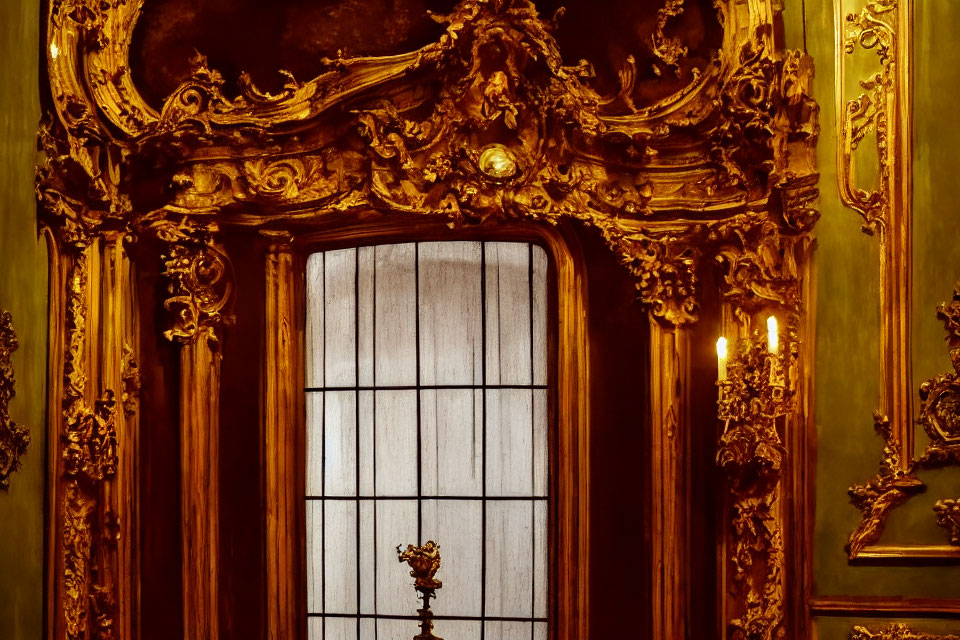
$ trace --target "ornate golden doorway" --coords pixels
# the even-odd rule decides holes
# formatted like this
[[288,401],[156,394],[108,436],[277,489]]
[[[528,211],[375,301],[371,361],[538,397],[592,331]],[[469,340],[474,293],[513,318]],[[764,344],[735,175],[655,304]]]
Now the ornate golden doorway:
[[[805,576],[788,568],[807,543],[790,529],[805,501],[801,415],[806,389],[801,341],[810,229],[816,220],[816,105],[809,95],[810,59],[779,47],[777,3],[770,0],[572,4],[565,18],[552,1],[496,0],[378,3],[242,3],[225,13],[215,1],[198,8],[175,0],[119,3],[50,2],[47,18],[48,116],[39,132],[45,159],[37,181],[51,243],[51,442],[62,443],[63,455],[50,456],[49,637],[251,637],[307,637],[300,576],[299,467],[285,454],[297,450],[304,401],[299,341],[305,326],[298,307],[305,250],[321,236],[327,250],[393,240],[535,240],[547,248],[554,263],[558,376],[557,521],[549,637],[567,639],[642,628],[653,638],[801,636]],[[720,333],[732,343],[717,421],[717,371],[710,347]],[[781,349],[765,360],[760,346],[770,314],[781,320]],[[259,68],[291,68],[268,90]],[[184,60],[184,45],[206,51]],[[749,373],[765,365],[778,376]]]

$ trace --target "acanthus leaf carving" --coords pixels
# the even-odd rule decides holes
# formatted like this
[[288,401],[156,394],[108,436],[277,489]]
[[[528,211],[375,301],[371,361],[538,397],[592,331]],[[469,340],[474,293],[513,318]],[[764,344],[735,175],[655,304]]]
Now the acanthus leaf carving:
[[960,546],[960,502],[956,499],[938,500],[933,507],[936,517],[938,526],[945,530],[949,544],[956,546]]
[[219,347],[221,327],[231,321],[227,308],[233,287],[230,263],[226,255],[217,245],[214,238],[217,228],[215,223],[199,221],[185,217],[178,221],[166,218],[152,224],[157,237],[166,243],[166,251],[163,257],[164,275],[168,280],[168,294],[163,306],[173,314],[171,325],[163,334],[169,340],[187,344],[205,339],[212,348]]
[[799,351],[795,314],[791,314],[785,339],[776,353],[769,352],[766,334],[755,333],[738,341],[733,355],[726,364],[726,375],[719,382],[718,415],[724,426],[716,457],[717,463],[727,476],[732,502],[731,526],[733,533],[728,556],[734,569],[733,584],[736,590],[737,614],[728,621],[733,637],[739,640],[773,640],[784,637],[784,550],[781,497],[782,491],[781,480],[786,450],[778,429],[778,420],[794,412]]
[[907,624],[901,623],[892,623],[886,628],[878,631],[874,631],[862,626],[857,625],[849,636],[850,640],[960,640],[960,636],[917,632],[912,630]]
[[938,375],[924,382],[920,388],[921,405],[917,425],[923,428],[930,438],[930,442],[921,455],[904,460],[903,447],[886,416],[876,414],[874,427],[884,439],[883,456],[879,472],[869,483],[852,485],[848,491],[852,502],[862,513],[862,520],[851,534],[847,546],[848,553],[854,557],[867,546],[880,541],[889,512],[913,496],[924,491],[926,487],[918,477],[919,471],[960,465],[960,363],[960,285],[958,283],[951,302],[938,305],[936,314],[944,323],[947,334],[948,350],[955,371]]
[[19,345],[12,323],[12,317],[9,312],[0,310],[0,490],[9,490],[10,476],[21,467],[21,458],[25,453],[30,442],[29,431],[24,427],[17,425],[10,416],[9,405],[15,394],[15,378],[11,356]]
[[[670,37],[665,34],[665,29],[670,19],[681,15],[684,8],[684,0],[666,0],[665,5],[659,9],[656,28],[651,36],[652,52],[663,66],[671,69],[679,78],[680,72],[680,61],[688,54],[688,49],[679,38]],[[656,64],[652,67],[657,75],[661,75],[662,71],[660,65]]]
[[[896,92],[895,65],[897,39],[894,18],[898,0],[869,0],[858,13],[846,15],[847,31],[844,41],[844,49],[847,54],[853,53],[858,46],[866,50],[876,50],[881,66],[880,71],[859,82],[866,93],[845,103],[841,131],[841,145],[838,177],[841,199],[845,205],[857,211],[863,219],[863,231],[871,235],[886,225],[889,217],[891,174],[890,142],[889,129],[896,114],[891,112],[890,103]],[[877,188],[863,189],[854,185],[853,158],[860,144],[870,130],[875,131],[879,168]]]

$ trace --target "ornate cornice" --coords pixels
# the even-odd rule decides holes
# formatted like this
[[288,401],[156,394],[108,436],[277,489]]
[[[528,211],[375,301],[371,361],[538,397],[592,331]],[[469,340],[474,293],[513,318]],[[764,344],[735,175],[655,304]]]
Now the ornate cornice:
[[[170,166],[171,199],[146,203],[146,210],[216,221],[217,226],[300,223],[339,212],[376,210],[403,214],[444,216],[453,224],[469,224],[488,219],[524,219],[554,223],[567,217],[597,227],[640,280],[641,299],[661,318],[682,322],[696,317],[695,265],[703,236],[693,228],[780,199],[793,217],[813,217],[816,172],[810,160],[817,133],[816,106],[808,94],[811,64],[801,53],[775,51],[762,2],[719,2],[726,40],[714,63],[677,95],[624,116],[621,97],[630,94],[630,73],[618,97],[600,96],[591,88],[589,64],[564,65],[549,23],[527,1],[466,0],[444,18],[446,33],[436,42],[412,53],[385,57],[329,60],[325,73],[305,83],[290,77],[280,94],[264,94],[244,75],[236,98],[224,94],[224,79],[200,54],[193,60],[194,72],[156,112],[143,101],[130,79],[126,57],[140,3],[113,5],[65,0],[51,4],[50,62],[55,104],[66,143],[45,145],[60,174],[85,173],[97,207],[67,188],[43,190],[54,218],[82,221],[119,219],[132,228],[145,226],[132,211],[125,183],[138,177],[124,161],[138,156],[151,166]],[[661,31],[683,6],[674,2],[660,13],[660,49],[669,62],[680,52]],[[482,155],[497,144],[507,171],[485,172]],[[414,87],[423,97],[383,101],[375,96]],[[76,75],[80,60],[110,75],[112,83],[99,82],[100,74]],[[75,199],[84,201],[80,212],[69,211]]]
[[10,476],[20,468],[20,459],[24,454],[30,442],[28,429],[18,425],[10,418],[9,405],[15,394],[15,382],[14,371],[11,359],[12,354],[19,346],[12,322],[12,317],[9,312],[0,310],[0,489],[5,491],[9,489]]

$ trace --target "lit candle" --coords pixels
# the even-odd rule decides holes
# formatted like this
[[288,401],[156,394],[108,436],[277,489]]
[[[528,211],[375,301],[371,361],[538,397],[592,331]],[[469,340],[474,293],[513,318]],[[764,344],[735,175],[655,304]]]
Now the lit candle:
[[720,381],[724,381],[727,376],[726,364],[727,354],[727,341],[725,337],[720,337],[717,341],[716,345],[718,361],[718,377]]
[[778,351],[779,342],[778,331],[778,324],[775,316],[770,316],[767,320],[768,346],[768,351],[772,354],[776,354]]

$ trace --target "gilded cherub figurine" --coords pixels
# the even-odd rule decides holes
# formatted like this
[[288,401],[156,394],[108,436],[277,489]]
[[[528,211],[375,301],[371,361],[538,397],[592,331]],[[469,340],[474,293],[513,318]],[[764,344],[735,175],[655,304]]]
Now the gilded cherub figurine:
[[411,568],[410,575],[415,578],[415,587],[419,589],[437,589],[442,587],[442,582],[434,578],[441,565],[439,546],[431,540],[420,546],[408,545],[406,550],[401,552],[399,544],[397,550],[400,562],[407,562]]

